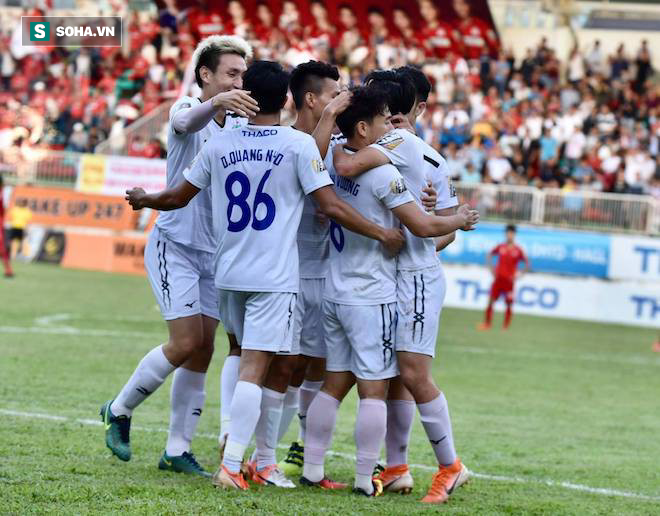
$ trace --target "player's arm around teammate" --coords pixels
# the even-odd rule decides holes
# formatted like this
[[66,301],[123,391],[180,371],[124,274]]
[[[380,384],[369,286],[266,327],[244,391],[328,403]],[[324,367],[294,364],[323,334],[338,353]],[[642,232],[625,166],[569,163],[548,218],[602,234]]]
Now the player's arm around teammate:
[[[384,228],[366,219],[353,208],[338,198],[332,186],[327,186],[314,191],[311,195],[318,204],[321,212],[328,217],[336,221],[347,229],[379,241],[388,252],[395,255],[400,250],[404,243],[403,234],[398,228]],[[187,205],[190,201],[200,190],[185,180],[174,188],[151,194],[146,194],[142,188],[135,188],[127,191],[125,198],[135,211],[147,207],[163,211],[179,209]],[[466,224],[473,224],[477,222],[470,213],[462,214],[448,222],[431,220],[431,222],[424,221],[412,214],[404,217],[420,231],[433,233],[444,230],[457,224],[461,227]]]
[[[391,383],[388,395],[387,466],[378,476],[388,490],[405,493],[412,491],[413,481],[407,463],[407,452],[416,401],[425,430],[439,465],[429,491],[422,501],[426,503],[440,503],[445,501],[455,488],[467,480],[467,471],[456,455],[446,400],[434,383],[431,374],[431,360],[434,355],[440,315],[446,287],[442,268],[437,258],[436,249],[444,247],[453,240],[455,233],[451,232],[435,241],[408,235],[409,240],[397,264],[397,317],[396,346],[400,375]],[[457,198],[451,184],[445,160],[433,149],[409,131],[395,130],[370,147],[384,156],[400,170],[415,198],[418,202],[423,187],[429,180],[439,192],[435,215],[451,217],[456,214]],[[394,71],[372,73],[370,78],[388,93],[390,108],[400,126],[414,127],[416,117],[423,112],[431,87],[430,83],[420,70],[408,67]]]
[[150,208],[162,211],[167,211],[176,210],[184,207],[199,193],[200,189],[190,183],[186,180],[182,180],[178,185],[173,188],[164,190],[156,193],[148,194],[141,188],[137,187],[126,191],[125,199],[134,210],[140,210],[144,208]]
[[[159,469],[209,476],[190,454],[190,444],[204,404],[206,372],[213,353],[215,333],[219,317],[216,291],[213,285],[213,258],[215,247],[210,217],[203,215],[210,210],[210,197],[199,198],[187,209],[172,214],[167,212],[186,204],[199,191],[190,187],[185,203],[166,195],[159,201],[149,202],[148,196],[144,206],[158,206],[162,211],[149,238],[145,258],[147,273],[169,331],[168,343],[150,350],[116,398],[102,407],[101,413],[106,426],[106,444],[121,460],[129,460],[131,455],[129,435],[132,411],[162,384],[168,375],[175,371],[172,385],[170,424],[167,444],[159,465]],[[252,52],[248,43],[236,36],[213,36],[200,42],[192,57],[195,78],[202,91],[200,98],[185,96],[177,100],[170,110],[168,138],[167,183],[170,189],[181,181],[184,169],[190,164],[204,142],[220,133],[228,117],[227,110],[250,115],[258,111],[257,103],[242,89],[242,76]],[[145,194],[138,188],[133,193],[134,200]],[[142,207],[134,203],[134,210]]]

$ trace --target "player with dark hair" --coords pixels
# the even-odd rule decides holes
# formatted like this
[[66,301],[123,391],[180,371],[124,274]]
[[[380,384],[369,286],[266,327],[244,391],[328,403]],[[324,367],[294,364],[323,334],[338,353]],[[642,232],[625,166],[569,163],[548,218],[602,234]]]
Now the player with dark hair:
[[415,85],[409,77],[392,70],[374,70],[365,77],[364,83],[383,90],[388,100],[388,106],[392,115],[397,115],[407,113],[412,109],[415,102]]
[[[367,220],[348,204],[337,198],[314,138],[291,127],[280,127],[281,112],[287,99],[289,76],[277,62],[254,61],[243,75],[243,85],[257,102],[261,110],[246,127],[233,130],[207,142],[184,174],[184,181],[160,193],[148,194],[138,188],[127,192],[127,198],[134,210],[146,207],[162,210],[175,210],[186,206],[204,189],[211,188],[213,227],[216,238],[215,285],[218,290],[220,316],[227,331],[236,335],[241,348],[240,371],[231,405],[229,431],[222,462],[213,478],[214,484],[220,487],[244,490],[249,488],[241,472],[243,457],[263,412],[282,404],[283,397],[264,390],[262,386],[274,354],[291,350],[293,336],[296,299],[299,288],[298,252],[296,239],[306,193],[313,196],[323,214],[336,220],[350,230],[380,241],[388,252],[397,253],[403,243],[402,232],[396,228],[385,228]],[[270,456],[256,467],[262,484],[284,487],[295,487],[277,467],[273,446]],[[279,417],[271,423],[279,428]]]
[[[217,293],[213,283],[216,240],[212,226],[211,197],[208,191],[196,198],[181,211],[161,213],[149,237],[145,252],[145,269],[169,331],[168,342],[154,348],[141,360],[133,374],[115,398],[102,405],[100,413],[105,425],[106,446],[122,461],[131,459],[130,428],[133,411],[164,382],[173,371],[169,433],[165,451],[158,465],[159,469],[208,476],[189,449],[204,405],[206,373],[214,350],[214,338],[218,320]],[[248,42],[236,36],[210,36],[199,43],[192,58],[196,81],[203,91],[200,98],[185,96],[176,101],[170,110],[167,152],[167,184],[170,189],[182,181],[184,169],[188,168],[205,141],[216,138],[223,139],[226,130],[243,125],[247,121],[239,116],[252,116],[260,110],[257,103],[242,87],[242,76],[252,52]],[[234,337],[229,335],[230,350],[222,371],[222,413],[227,412],[238,376],[240,350]]]
[[11,278],[14,274],[10,263],[9,254],[5,240],[4,217],[5,214],[3,192],[3,178],[0,174],[0,257],[2,260],[4,268],[4,276],[7,278]]
[[[514,283],[516,278],[530,270],[529,260],[523,250],[515,242],[516,226],[509,224],[506,228],[506,242],[493,248],[487,256],[487,265],[493,274],[495,279],[491,287],[489,302],[485,314],[485,321],[479,326],[479,330],[488,330],[491,326],[493,311],[493,305],[502,294],[505,298],[506,309],[503,328],[508,329],[512,316],[512,308],[514,300]],[[518,272],[518,264],[522,261],[525,266],[522,272]],[[492,259],[495,255],[499,258],[496,266],[492,266]]]
[[411,114],[411,118],[415,119],[420,116],[425,110],[428,99],[432,86],[429,80],[422,70],[416,66],[406,65],[395,69],[395,71],[409,78],[413,83],[415,91],[415,102]]
[[[278,442],[287,430],[293,417],[297,412],[299,420],[299,438],[292,443],[286,456],[278,465],[287,476],[299,476],[302,471],[307,409],[321,386],[325,369],[326,352],[322,328],[322,299],[328,260],[329,221],[319,213],[318,205],[309,195],[305,200],[302,218],[298,231],[298,242],[300,266],[300,290],[296,307],[296,324],[293,352],[301,357],[296,360],[296,367],[287,390],[277,440]],[[322,157],[327,162],[332,160],[332,147],[344,138],[332,136],[337,115],[349,105],[350,93],[340,90],[338,69],[334,66],[319,61],[311,61],[298,65],[291,74],[290,88],[298,114],[293,127],[314,137]],[[277,360],[286,360],[285,356]]]
[[292,71],[290,81],[290,88],[296,109],[299,110],[304,106],[306,100],[305,95],[309,93],[317,96],[323,93],[324,86],[328,86],[326,79],[337,82],[339,79],[339,71],[337,67],[324,62],[316,61],[313,60],[308,62],[300,64]]
[[[297,412],[300,417],[300,436],[298,441],[293,442],[285,459],[277,465],[286,476],[299,476],[302,466],[302,459],[306,409],[320,386],[325,366],[325,354],[320,315],[328,248],[328,220],[319,213],[319,207],[311,197],[306,196],[297,238],[299,254],[300,286],[296,304],[294,334],[291,351],[278,353],[273,359],[263,386],[264,397],[270,397],[274,400],[262,409],[262,415],[255,430],[256,446],[248,467],[250,477],[257,483],[264,483],[260,470],[273,465],[276,445],[288,428],[293,417]],[[313,136],[321,155],[325,160],[335,123],[336,115],[348,105],[348,93],[340,93],[339,82],[339,72],[335,66],[316,61],[309,61],[298,66],[292,72],[289,84],[299,116],[293,127]],[[309,380],[302,386],[308,364],[310,365]],[[298,401],[302,391],[302,405]]]
[[[436,252],[450,244],[455,235],[451,233],[435,239],[419,238],[413,234],[406,234],[406,246],[399,257],[397,268],[397,310],[396,347],[400,375],[390,383],[388,398],[386,447],[387,451],[387,467],[376,476],[388,491],[410,493],[414,483],[407,462],[407,452],[416,404],[420,417],[438,464],[438,470],[434,475],[430,488],[422,503],[444,503],[455,489],[468,481],[469,472],[457,456],[453,441],[453,435],[447,400],[436,384],[431,373],[431,365],[434,357],[440,317],[446,289],[445,277]],[[438,193],[435,211],[437,215],[451,216],[459,203],[449,179],[449,171],[445,160],[431,147],[408,130],[399,128],[392,131],[370,146],[350,156],[334,153],[334,166],[342,176],[359,179],[361,173],[375,166],[391,163],[399,169],[416,201],[419,202],[422,189],[430,181]],[[411,79],[403,72],[396,72],[393,79],[384,74],[377,74],[376,79],[382,76],[381,88],[388,93],[388,99],[394,109],[401,109],[396,115],[397,125],[412,128],[415,122],[414,109],[418,95],[415,89],[403,100],[399,98]]]
[[[308,410],[307,437],[302,484],[323,486],[325,476],[324,459],[332,437],[339,405],[356,382],[360,399],[355,430],[357,463],[354,491],[367,496],[377,496],[382,493],[382,482],[372,476],[386,431],[387,408],[385,403],[389,381],[397,375],[397,355],[395,347],[396,320],[397,260],[385,254],[370,241],[337,225],[331,230],[330,263],[324,295],[324,327],[327,350],[326,373],[323,386]],[[478,213],[463,205],[455,215],[440,217],[426,214],[422,209],[420,199],[422,187],[415,183],[416,195],[410,192],[401,174],[389,163],[371,169],[351,178],[335,176],[335,187],[338,195],[366,216],[382,224],[396,226],[400,220],[411,236],[425,238],[448,234],[460,228],[471,228],[478,220]],[[337,125],[347,138],[347,144],[339,152],[356,153],[384,137],[390,129],[387,91],[374,84],[353,89],[350,107],[337,117]],[[430,246],[435,248],[431,237]]]

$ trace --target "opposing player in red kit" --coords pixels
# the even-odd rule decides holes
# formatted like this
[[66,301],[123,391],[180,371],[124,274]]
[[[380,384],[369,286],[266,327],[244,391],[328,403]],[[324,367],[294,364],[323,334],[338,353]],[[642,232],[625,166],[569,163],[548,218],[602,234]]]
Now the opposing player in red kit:
[[[487,256],[487,265],[493,272],[495,279],[492,285],[489,301],[485,316],[485,322],[479,326],[479,330],[488,330],[491,326],[493,310],[493,305],[503,293],[505,297],[506,307],[505,317],[503,327],[505,329],[509,327],[511,321],[514,289],[514,282],[518,274],[518,264],[520,261],[524,262],[525,267],[521,274],[529,271],[529,261],[523,250],[514,242],[515,238],[516,228],[513,224],[506,227],[506,243],[497,245]],[[493,256],[498,256],[497,266],[493,268],[492,261]]]

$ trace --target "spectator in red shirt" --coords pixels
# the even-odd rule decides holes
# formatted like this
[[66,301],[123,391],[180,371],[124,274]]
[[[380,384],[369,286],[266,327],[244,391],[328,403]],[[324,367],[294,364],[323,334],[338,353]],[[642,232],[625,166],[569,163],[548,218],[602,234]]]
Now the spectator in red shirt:
[[147,158],[163,158],[167,156],[163,153],[163,148],[160,142],[156,138],[152,138],[145,148],[143,152],[143,156]]
[[[497,245],[487,256],[487,265],[491,270],[495,278],[491,288],[490,297],[485,316],[485,321],[478,329],[485,330],[490,329],[492,320],[494,302],[503,294],[505,295],[506,309],[503,329],[509,328],[512,316],[512,307],[514,299],[514,285],[515,279],[519,276],[518,265],[520,261],[524,262],[525,267],[522,273],[529,271],[530,268],[528,259],[524,252],[515,242],[516,227],[513,225],[508,225],[506,229],[506,243]],[[496,267],[492,266],[491,261],[493,256],[498,256],[498,262]]]
[[282,7],[282,11],[280,15],[278,24],[280,28],[285,34],[290,41],[292,36],[296,39],[301,39],[302,35],[301,30],[301,25],[300,14],[296,3],[291,0],[284,0]]
[[436,6],[432,0],[420,0],[419,5],[421,14],[424,21],[420,35],[420,40],[424,45],[425,50],[427,57],[434,58],[443,59],[448,57],[450,53],[459,54],[461,50],[460,47],[460,36],[457,30],[449,24],[439,19],[439,14]]
[[143,138],[140,134],[137,134],[130,139],[127,151],[128,156],[137,157],[145,157],[147,150],[147,144]]
[[224,32],[225,28],[222,18],[218,12],[211,13],[207,9],[205,0],[198,0],[199,5],[191,9],[188,14],[188,20],[192,29],[195,33],[197,41],[212,35],[222,34]]
[[311,14],[314,19],[313,23],[305,28],[305,36],[313,47],[317,49],[329,49],[336,34],[335,26],[330,22],[327,9],[322,0],[313,0],[310,4],[310,10]]
[[278,31],[274,25],[274,16],[271,9],[267,3],[262,1],[257,4],[256,13],[257,22],[254,29],[255,35],[256,37],[262,44],[270,46],[274,44],[273,37]]
[[227,11],[231,19],[231,29],[232,33],[248,40],[252,30],[250,22],[247,18],[245,9],[239,0],[229,0]]
[[399,34],[400,40],[407,46],[416,46],[421,44],[421,43],[416,34],[411,20],[406,10],[402,7],[394,7],[392,13],[392,21]]
[[342,4],[339,8],[339,21],[343,30],[339,33],[337,42],[335,46],[335,56],[338,62],[345,62],[353,51],[359,46],[364,46],[364,38],[358,26],[358,22],[357,17],[351,6],[347,4]]
[[469,4],[466,0],[453,0],[453,7],[459,19],[457,28],[460,33],[463,47],[464,54],[467,59],[478,59],[485,54],[495,57],[499,49],[499,42],[491,24],[481,19],[471,16],[471,8]]
[[378,7],[370,7],[368,10],[369,38],[369,45],[373,48],[383,43],[388,39],[389,33],[386,20],[383,11]]

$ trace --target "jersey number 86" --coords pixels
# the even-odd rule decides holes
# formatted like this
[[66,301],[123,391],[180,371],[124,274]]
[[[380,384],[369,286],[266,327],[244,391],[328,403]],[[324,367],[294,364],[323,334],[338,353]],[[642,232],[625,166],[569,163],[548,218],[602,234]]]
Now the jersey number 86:
[[[249,179],[245,174],[239,171],[235,171],[229,174],[225,183],[225,192],[229,200],[227,209],[228,231],[235,232],[239,232],[245,229],[252,220],[251,227],[258,231],[265,230],[273,223],[276,212],[276,208],[275,203],[272,197],[263,191],[264,186],[271,173],[272,169],[268,169],[262,177],[257,187],[252,208],[247,202],[250,193],[251,187]],[[260,205],[264,206],[266,211],[265,216],[259,220],[256,214]],[[240,211],[240,217],[237,221],[231,218],[234,207],[235,205]],[[235,195],[233,191],[233,187],[236,182],[240,185],[240,191]]]

